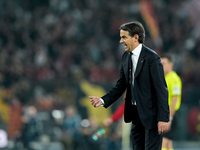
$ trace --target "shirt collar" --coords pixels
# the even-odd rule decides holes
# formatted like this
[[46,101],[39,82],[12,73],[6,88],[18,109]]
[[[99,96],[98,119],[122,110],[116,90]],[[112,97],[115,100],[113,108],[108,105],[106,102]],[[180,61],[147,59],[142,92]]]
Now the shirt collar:
[[139,55],[142,49],[142,44],[139,44],[132,52],[133,54],[137,56],[138,55]]

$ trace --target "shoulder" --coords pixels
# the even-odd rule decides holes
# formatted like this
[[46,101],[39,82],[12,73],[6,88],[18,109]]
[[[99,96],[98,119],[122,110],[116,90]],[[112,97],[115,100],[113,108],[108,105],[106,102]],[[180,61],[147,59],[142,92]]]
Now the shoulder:
[[181,80],[180,77],[175,73],[177,72],[173,71],[166,76],[166,81],[172,85],[180,85],[181,87],[182,82],[181,84]]
[[145,56],[146,60],[150,63],[157,61],[160,63],[161,63],[160,57],[159,56],[155,51],[148,47],[143,44],[142,49],[142,50],[145,54]]
[[175,81],[179,83],[181,82],[181,79],[180,78],[175,71],[172,71],[169,75],[169,77],[170,79]]
[[144,50],[147,58],[159,58],[158,54],[153,50],[152,49],[148,47],[143,44],[142,49],[143,50]]

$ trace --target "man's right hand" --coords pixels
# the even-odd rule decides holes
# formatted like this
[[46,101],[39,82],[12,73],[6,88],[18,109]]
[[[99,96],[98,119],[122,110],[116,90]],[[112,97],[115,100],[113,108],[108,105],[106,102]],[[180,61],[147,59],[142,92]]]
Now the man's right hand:
[[89,96],[90,100],[91,100],[91,104],[95,107],[99,107],[99,106],[103,105],[103,103],[100,99],[99,97],[91,96]]

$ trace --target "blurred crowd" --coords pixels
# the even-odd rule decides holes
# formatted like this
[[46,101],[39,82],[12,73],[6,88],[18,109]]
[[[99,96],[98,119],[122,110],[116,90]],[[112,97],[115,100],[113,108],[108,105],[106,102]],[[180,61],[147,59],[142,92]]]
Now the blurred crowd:
[[[75,104],[74,102],[79,100],[77,95],[81,95],[80,91],[76,88],[79,84],[80,79],[84,79],[91,83],[106,86],[114,84],[119,76],[120,59],[125,49],[119,43],[119,29],[120,25],[126,22],[134,20],[140,21],[144,24],[146,31],[146,37],[145,44],[153,49],[159,54],[169,52],[174,54],[175,62],[174,70],[180,75],[183,82],[183,102],[197,104],[200,91],[199,87],[200,83],[200,60],[200,22],[198,18],[200,3],[198,0],[149,0],[153,17],[157,24],[158,36],[153,38],[148,27],[149,23],[144,17],[141,12],[141,3],[146,0],[117,0],[113,1],[101,0],[28,0],[0,0],[0,75],[1,97],[2,101],[11,106],[20,104],[22,111],[25,107],[34,105],[38,110],[57,109],[64,110],[67,105]],[[70,99],[65,101],[66,97]]]

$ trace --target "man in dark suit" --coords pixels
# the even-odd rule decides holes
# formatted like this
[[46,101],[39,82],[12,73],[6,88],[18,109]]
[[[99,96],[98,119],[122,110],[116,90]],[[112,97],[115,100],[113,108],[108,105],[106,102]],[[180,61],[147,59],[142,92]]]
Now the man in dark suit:
[[120,77],[114,87],[107,94],[100,98],[94,96],[90,96],[91,104],[95,107],[103,106],[106,108],[116,101],[123,94],[125,90],[127,90],[125,99],[124,118],[125,122],[132,122],[134,125],[131,130],[133,150],[160,150],[162,143],[162,134],[169,130],[169,116],[168,95],[168,91],[167,86],[165,80],[163,66],[161,62],[160,57],[152,50],[144,45],[145,33],[144,28],[141,23],[135,21],[121,25],[120,30],[120,43],[124,45],[125,51],[122,57],[122,60],[120,72]]

